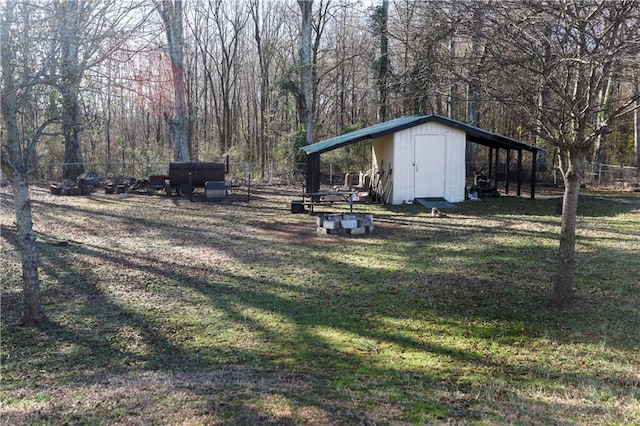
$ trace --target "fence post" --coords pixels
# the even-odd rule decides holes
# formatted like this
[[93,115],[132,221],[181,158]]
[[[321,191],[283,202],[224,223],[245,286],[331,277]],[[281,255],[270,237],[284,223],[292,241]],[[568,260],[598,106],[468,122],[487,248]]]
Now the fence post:
[[250,175],[250,166],[248,161],[245,161],[244,164],[244,177],[245,181],[247,180]]
[[601,183],[602,167],[602,163],[598,163],[598,185],[602,184]]

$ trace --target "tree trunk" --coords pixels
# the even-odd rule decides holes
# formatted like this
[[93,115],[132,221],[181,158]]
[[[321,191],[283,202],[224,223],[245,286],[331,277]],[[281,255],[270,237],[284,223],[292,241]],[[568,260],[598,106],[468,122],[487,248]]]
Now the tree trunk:
[[[541,137],[542,131],[541,123],[546,123],[547,121],[548,104],[550,92],[549,88],[544,81],[541,84],[540,91],[538,95],[538,112],[536,118],[536,126],[535,130],[536,138],[536,146],[545,146],[545,140]],[[541,151],[538,167],[539,171],[547,171],[547,161],[545,153]]]
[[634,113],[634,121],[635,125],[634,136],[634,144],[635,154],[636,169],[640,175],[640,103],[639,101],[637,106],[636,104],[636,109]]
[[383,0],[380,10],[379,22],[380,28],[380,60],[378,73],[379,95],[379,99],[378,118],[379,122],[383,122],[387,121],[387,112],[388,102],[387,98],[389,65],[387,24],[388,22],[388,0]]
[[[457,78],[454,77],[450,83],[449,104],[449,118],[457,121],[457,109],[458,85]],[[455,63],[456,57],[456,35],[455,33],[451,35],[450,46],[450,59],[452,63]]]
[[173,138],[174,146],[174,161],[189,161],[189,155],[187,131],[188,127],[188,114],[185,83],[184,58],[184,45],[182,0],[175,0],[173,3],[169,0],[163,0],[161,5],[158,9],[164,21],[168,44],[168,50],[171,63],[174,92],[174,113],[173,118],[167,120],[170,127]]
[[58,17],[63,23],[60,29],[61,33],[60,44],[62,60],[60,64],[62,108],[62,130],[65,141],[65,146],[63,172],[63,179],[75,180],[84,170],[80,136],[80,127],[82,119],[79,97],[79,93],[82,76],[79,61],[78,33],[80,24],[78,20],[79,10],[78,1],[70,1],[59,6]]
[[[181,20],[175,33],[180,33],[180,44],[173,47],[172,60],[172,72],[174,88],[174,104],[175,110],[173,119],[171,121],[171,128],[174,140],[174,159],[177,161],[189,161],[189,156],[187,130],[188,126],[188,114],[186,97],[185,76],[183,58],[183,49],[182,32],[181,13],[179,18],[175,18]],[[180,5],[180,0],[175,2]]]
[[[480,117],[480,92],[481,88],[480,77],[480,64],[483,47],[482,32],[484,24],[483,21],[482,11],[475,10],[473,15],[475,24],[471,38],[471,64],[469,70],[467,91],[468,89],[467,107],[466,122],[472,126],[478,126]],[[474,143],[467,142],[466,147],[466,154],[467,162],[474,171],[477,169],[477,145]]]
[[[637,169],[638,173],[640,173],[640,100],[636,101],[636,108],[634,112],[634,138],[635,160],[635,165]],[[634,82],[634,96],[638,99],[640,99],[640,74],[639,72],[635,77]]]
[[570,309],[574,304],[574,279],[576,264],[576,224],[580,187],[584,173],[586,157],[586,152],[581,151],[566,153],[560,161],[565,186],[562,208],[562,220],[557,271],[554,283],[550,307],[554,309],[563,310]]
[[302,17],[301,46],[301,75],[302,97],[302,111],[306,134],[305,141],[307,145],[313,143],[313,73],[311,55],[312,17],[312,12],[313,0],[299,0],[298,2],[301,9]]
[[[596,161],[600,166],[604,164],[606,160],[605,152],[607,141],[607,136],[610,132],[607,124],[604,122],[601,126],[598,136],[596,146],[597,144],[597,156]],[[600,175],[598,178],[598,184],[602,184]]]
[[[259,110],[257,117],[258,122],[257,127],[258,133],[256,142],[257,156],[260,166],[261,177],[264,178],[266,175],[267,151],[268,144],[266,131],[267,123],[267,110],[268,106],[270,82],[269,75],[269,70],[271,59],[270,49],[265,49],[260,19],[266,12],[261,7],[260,0],[255,0],[250,10],[253,18],[254,28],[254,38],[256,45],[258,56],[258,62],[260,71]],[[266,19],[264,15],[262,19]]]
[[17,242],[21,252],[23,279],[23,313],[19,324],[26,326],[37,326],[47,321],[40,296],[40,287],[38,271],[38,259],[32,221],[32,215],[27,182],[28,166],[33,149],[22,149],[17,121],[18,116],[17,91],[14,80],[13,66],[14,56],[9,35],[13,17],[14,2],[7,2],[5,6],[5,16],[0,25],[0,52],[3,86],[0,102],[6,128],[6,142],[9,152],[9,161],[13,171],[13,190],[17,229]]
[[23,311],[19,324],[25,326],[37,326],[47,321],[40,295],[40,285],[38,269],[38,256],[35,241],[35,235],[33,231],[32,212],[29,196],[26,174],[16,169],[14,173],[13,190],[17,229],[17,240],[21,253],[23,280]]
[[611,118],[611,106],[610,102],[614,88],[615,81],[610,72],[606,79],[606,82],[602,89],[602,93],[599,94],[600,98],[600,104],[603,105],[603,109],[598,114],[598,125],[600,129],[596,144],[597,149],[596,152],[596,160],[598,164],[604,164],[606,160],[605,153],[607,141],[607,136],[609,132],[608,124]]
[[84,172],[84,168],[79,127],[81,120],[81,115],[78,95],[76,87],[65,87],[62,94],[63,114],[62,129],[65,141],[65,148],[63,170],[63,179],[75,180],[78,176]]

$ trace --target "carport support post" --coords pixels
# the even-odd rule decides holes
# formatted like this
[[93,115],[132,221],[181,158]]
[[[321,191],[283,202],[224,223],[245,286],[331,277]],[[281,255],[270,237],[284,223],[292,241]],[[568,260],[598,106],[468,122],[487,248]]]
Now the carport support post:
[[499,175],[499,148],[495,148],[495,167],[494,174],[495,172],[494,186],[497,192],[498,187]]
[[537,150],[533,149],[535,150],[532,150],[532,162],[531,183],[531,199],[534,200],[535,198],[536,177],[537,163]]
[[320,186],[320,159],[319,154],[311,154],[307,156],[306,173],[306,193],[312,193],[319,192]]
[[506,152],[505,165],[505,193],[508,194],[509,192],[509,167],[511,154],[511,150],[507,148]]
[[520,149],[518,150],[517,161],[517,196],[521,196],[521,179],[522,159],[522,150]]

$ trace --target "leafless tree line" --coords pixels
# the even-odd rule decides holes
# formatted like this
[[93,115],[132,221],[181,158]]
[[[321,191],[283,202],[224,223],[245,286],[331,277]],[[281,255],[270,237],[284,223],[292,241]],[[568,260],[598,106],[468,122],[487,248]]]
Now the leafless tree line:
[[[30,87],[30,101],[23,104],[22,115],[38,114],[38,120],[25,120],[25,135],[38,122],[52,121],[32,161],[66,163],[64,177],[73,178],[83,171],[82,162],[111,162],[121,159],[160,161],[217,159],[223,155],[264,165],[271,161],[294,163],[298,145],[319,140],[356,128],[401,115],[437,113],[534,144],[548,145],[549,132],[541,125],[560,113],[550,80],[555,52],[580,41],[569,35],[553,41],[558,20],[571,18],[571,2],[463,2],[397,0],[376,2],[371,6],[356,0],[308,0],[311,23],[309,53],[300,49],[302,9],[290,0],[227,0],[151,1],[134,4],[72,0],[16,3],[15,38],[24,66],[16,75]],[[637,56],[611,43],[607,48],[620,58],[602,70],[607,76],[596,96],[605,107],[590,118],[595,128],[638,91]],[[594,161],[630,165],[637,163],[632,105],[627,105],[626,113],[599,134],[588,157]],[[311,93],[305,96],[301,82],[302,54],[309,54]],[[633,33],[633,12],[621,18],[616,34]],[[610,15],[625,2],[591,2]],[[28,82],[30,73],[37,72],[39,87]],[[314,121],[304,116],[307,101]],[[304,130],[312,126],[314,131],[310,141]],[[39,60],[40,69],[27,64]],[[175,141],[176,128],[183,138]],[[565,9],[552,13],[553,5]],[[547,41],[539,37],[543,27]],[[184,85],[174,92],[174,84]]]

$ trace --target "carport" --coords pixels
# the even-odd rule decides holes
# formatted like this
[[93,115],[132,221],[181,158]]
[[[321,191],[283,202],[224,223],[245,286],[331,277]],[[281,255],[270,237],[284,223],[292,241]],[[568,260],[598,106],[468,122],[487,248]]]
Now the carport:
[[[401,204],[403,199],[413,199],[421,191],[456,202],[463,200],[466,183],[464,149],[467,141],[489,147],[489,178],[497,182],[501,152],[502,150],[506,159],[510,159],[513,151],[517,153],[516,194],[521,197],[523,152],[530,152],[532,156],[530,173],[531,199],[535,199],[537,159],[537,155],[540,148],[460,122],[436,115],[422,115],[397,118],[306,146],[300,148],[307,154],[306,173],[306,192],[311,193],[319,192],[320,186],[320,154],[365,140],[372,140],[372,168],[386,171],[388,183],[386,198],[393,204]],[[509,192],[509,173],[505,173],[505,193]]]

